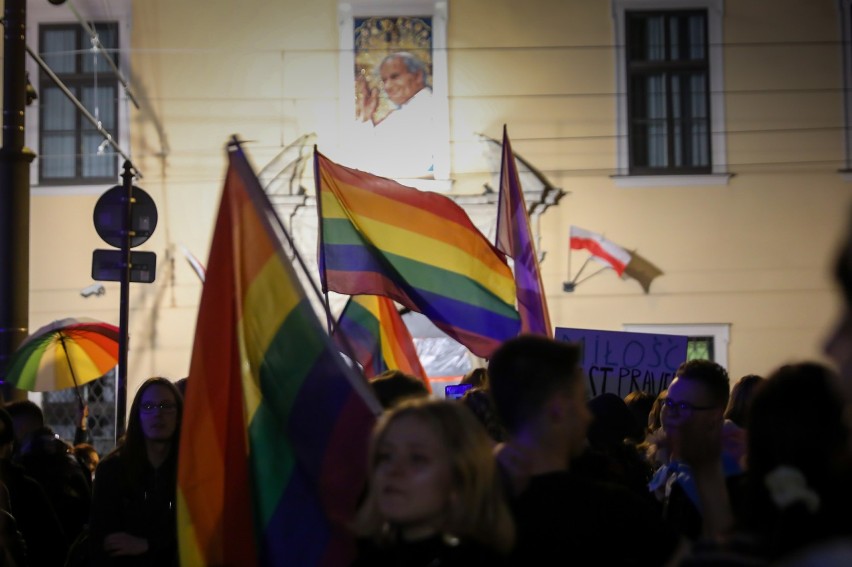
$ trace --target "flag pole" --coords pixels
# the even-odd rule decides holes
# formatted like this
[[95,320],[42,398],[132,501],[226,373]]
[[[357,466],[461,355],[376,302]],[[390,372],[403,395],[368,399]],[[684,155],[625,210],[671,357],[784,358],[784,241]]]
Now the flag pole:
[[580,269],[571,281],[572,285],[576,286],[578,282],[577,281],[580,276],[588,264],[591,259],[591,255],[587,257]]
[[[264,207],[271,212],[276,224],[285,237],[300,268],[307,278],[311,289],[322,305],[327,321],[329,335],[334,334],[336,327],[330,310],[327,293],[322,293],[314,280],[296,247],[293,239],[276,212],[268,196],[261,186],[256,174],[249,166],[249,169],[260,187],[259,196],[263,200]],[[345,345],[346,355],[355,364],[354,350],[345,336],[341,337]],[[238,150],[249,165],[241,148],[243,143],[234,136],[228,146]],[[319,199],[317,199],[318,204],[319,208]]]
[[[287,241],[299,267],[308,279],[311,289],[322,305],[326,317],[329,335],[334,334],[336,326],[330,310],[327,293],[321,292],[308,269],[306,264],[296,247],[293,239],[276,212],[268,196],[261,186],[259,180],[253,170],[249,167],[260,189],[259,196],[263,201],[265,209],[271,211],[275,222]],[[248,165],[247,161],[241,147],[243,143],[234,135],[228,145],[231,148],[236,148],[242,155]],[[347,351],[346,354],[354,364],[355,360],[353,354],[354,350],[345,336],[342,336],[343,342]],[[316,204],[319,208],[319,197]],[[316,144],[313,149],[316,153]]]
[[575,281],[571,283],[575,286],[576,286],[585,281],[597,275],[606,270],[610,270],[613,268],[607,267],[602,267],[602,268],[579,281]]
[[[277,214],[267,194],[260,186],[259,180],[253,170],[249,167],[260,188],[259,196],[264,200],[264,204],[271,212],[276,224],[283,234],[287,241],[300,268],[307,278],[312,290],[322,305],[327,318],[331,320],[330,308],[325,300],[325,296],[321,293],[309,271],[306,264],[298,251],[290,234]],[[241,147],[243,143],[234,135],[228,145],[232,148],[235,148],[245,157]]]
[[[322,211],[321,194],[321,179],[318,160],[318,149],[316,144],[313,145],[314,169],[315,195],[319,226],[318,227],[318,250],[323,251]],[[321,282],[322,291],[324,295],[326,303],[329,303],[328,290],[326,283],[325,274],[324,258],[322,253],[319,254],[318,271]],[[335,326],[329,309],[326,310],[327,326],[327,331],[329,335],[333,334]]]

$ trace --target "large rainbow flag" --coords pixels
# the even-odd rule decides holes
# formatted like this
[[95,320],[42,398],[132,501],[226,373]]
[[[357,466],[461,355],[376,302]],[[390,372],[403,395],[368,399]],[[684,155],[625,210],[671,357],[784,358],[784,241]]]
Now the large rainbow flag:
[[354,555],[354,543],[345,526],[354,514],[356,503],[365,485],[368,434],[380,408],[365,379],[348,368],[314,313],[282,248],[275,214],[246,158],[235,142],[230,149],[229,164],[211,248],[196,328],[181,435],[178,478],[178,534],[182,566],[248,566],[265,565],[336,566],[348,564]]
[[396,369],[422,379],[431,392],[430,384],[420,361],[412,338],[393,301],[387,297],[371,295],[351,296],[339,317],[338,322],[333,334],[334,339],[343,352],[351,350],[355,359],[363,368],[365,374],[369,379],[389,369]]
[[319,265],[323,291],[329,290],[348,295],[384,295],[427,317],[439,328],[480,357],[488,358],[501,342],[518,334],[520,321],[515,305],[515,283],[505,258],[475,227],[462,208],[446,196],[405,187],[392,180],[340,166],[315,150],[315,178],[317,186],[320,239]]
[[551,326],[546,298],[543,288],[538,260],[533,242],[527,208],[522,189],[515,159],[505,124],[504,126],[497,231],[497,248],[513,259],[513,267],[517,293],[517,303],[521,321],[521,332],[552,336]]

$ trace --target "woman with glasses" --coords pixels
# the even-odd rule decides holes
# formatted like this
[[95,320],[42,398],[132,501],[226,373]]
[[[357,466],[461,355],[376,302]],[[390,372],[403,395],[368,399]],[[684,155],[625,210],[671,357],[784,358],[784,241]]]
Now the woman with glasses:
[[145,381],[139,389],[131,405],[126,432],[119,444],[97,467],[92,500],[89,545],[92,565],[130,565],[166,567],[178,564],[176,532],[176,511],[175,500],[178,446],[182,413],[182,398],[176,386],[167,378],[155,377]]

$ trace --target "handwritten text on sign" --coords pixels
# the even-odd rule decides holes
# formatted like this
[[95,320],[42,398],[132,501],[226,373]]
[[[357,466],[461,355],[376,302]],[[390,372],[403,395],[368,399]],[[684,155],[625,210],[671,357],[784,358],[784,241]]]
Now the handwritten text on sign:
[[686,360],[687,336],[565,328],[556,327],[555,339],[579,343],[583,351],[583,368],[588,378],[591,397],[610,391],[622,397],[635,390],[642,390],[655,395],[667,388],[678,366]]

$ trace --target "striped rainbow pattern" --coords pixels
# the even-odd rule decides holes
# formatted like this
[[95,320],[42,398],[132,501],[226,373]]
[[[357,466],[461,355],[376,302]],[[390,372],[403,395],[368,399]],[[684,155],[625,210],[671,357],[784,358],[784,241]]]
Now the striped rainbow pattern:
[[520,322],[515,305],[515,283],[505,258],[474,226],[462,208],[446,196],[405,187],[391,180],[341,166],[315,151],[315,175],[319,205],[320,237],[319,265],[323,291],[329,290],[348,295],[370,294],[387,296],[428,318],[438,327],[478,356],[487,358],[501,342],[518,334]]
[[421,364],[412,338],[393,301],[387,297],[370,295],[351,296],[340,315],[333,337],[344,353],[351,350],[356,361],[363,367],[365,374],[369,379],[389,369],[396,369],[422,379],[430,391],[431,389],[427,376]]
[[24,340],[10,358],[4,380],[19,389],[30,391],[52,391],[66,389],[85,384],[99,378],[116,366],[119,353],[118,344],[119,330],[116,326],[86,318],[68,318],[56,321],[39,329]]
[[178,531],[181,565],[270,565],[334,566],[348,564],[354,555],[354,543],[346,530],[365,482],[366,449],[370,429],[380,408],[363,377],[352,374],[318,321],[283,250],[271,220],[275,214],[241,149],[233,147],[212,243],[198,317],[182,426],[178,478]]

